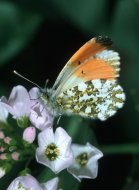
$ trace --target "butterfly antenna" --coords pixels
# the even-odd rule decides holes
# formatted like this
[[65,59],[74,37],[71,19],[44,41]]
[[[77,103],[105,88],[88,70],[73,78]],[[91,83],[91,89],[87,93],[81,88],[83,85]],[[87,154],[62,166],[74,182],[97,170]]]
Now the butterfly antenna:
[[13,73],[17,75],[27,81],[35,85],[36,86],[40,89],[42,89],[39,85],[33,82],[27,78],[20,74],[16,71],[14,69]]

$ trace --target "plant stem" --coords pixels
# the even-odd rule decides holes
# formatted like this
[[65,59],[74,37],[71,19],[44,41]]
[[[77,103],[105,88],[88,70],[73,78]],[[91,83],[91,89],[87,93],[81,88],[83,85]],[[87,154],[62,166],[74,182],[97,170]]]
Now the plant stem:
[[137,143],[133,143],[129,144],[125,144],[111,145],[103,145],[99,147],[101,151],[105,154],[139,154],[139,144]]

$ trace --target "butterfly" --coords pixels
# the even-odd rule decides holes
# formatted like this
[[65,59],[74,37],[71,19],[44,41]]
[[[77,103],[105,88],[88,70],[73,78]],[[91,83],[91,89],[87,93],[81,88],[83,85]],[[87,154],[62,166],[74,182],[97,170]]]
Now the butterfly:
[[75,114],[84,117],[95,119],[105,120],[115,114],[119,108],[122,108],[125,100],[125,95],[122,87],[118,84],[117,77],[119,77],[120,65],[120,58],[118,53],[111,49],[112,42],[110,38],[106,36],[105,37],[99,36],[93,38],[83,45],[70,59],[66,64],[58,76],[52,88],[50,89],[46,88],[40,91],[40,99],[48,111],[55,116],[59,116],[63,114],[71,115]]

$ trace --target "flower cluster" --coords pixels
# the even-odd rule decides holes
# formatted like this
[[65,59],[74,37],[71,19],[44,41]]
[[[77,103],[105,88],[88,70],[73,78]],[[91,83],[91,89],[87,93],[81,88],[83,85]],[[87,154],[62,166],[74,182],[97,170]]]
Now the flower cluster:
[[28,122],[29,119],[32,125],[41,130],[43,130],[47,128],[47,127],[51,127],[52,123],[52,117],[40,102],[38,98],[38,91],[39,89],[35,87],[33,88],[28,92],[27,91],[23,86],[20,85],[13,88],[9,98],[8,101],[5,97],[1,97],[1,104],[4,108],[2,109],[7,109],[7,110],[17,121],[19,126],[23,128],[24,128],[27,126]]
[[0,178],[4,176],[11,168],[11,164],[13,164],[17,161],[19,160],[20,154],[16,148],[16,142],[12,137],[6,136],[3,130],[0,130]]
[[[93,178],[97,177],[98,167],[98,159],[103,156],[102,152],[93,146],[89,142],[85,145],[73,144],[72,139],[68,134],[62,127],[57,127],[54,131],[54,117],[47,111],[47,106],[43,105],[39,98],[39,89],[35,87],[28,92],[23,86],[20,85],[13,88],[8,100],[4,97],[1,97],[0,106],[0,123],[2,123],[0,126],[0,165],[2,165],[0,168],[0,178],[4,176],[11,168],[12,164],[11,163],[9,167],[9,162],[21,161],[31,157],[31,158],[36,157],[36,161],[41,164],[49,168],[56,174],[60,172],[65,169],[70,173],[77,179],[81,181],[82,178]],[[45,183],[41,184],[32,176],[26,172],[26,175],[18,177],[11,183],[7,190],[26,189],[32,189],[32,185],[34,190],[45,190],[47,189],[52,190],[59,189],[59,180],[57,177]],[[10,128],[7,121],[8,115],[12,115],[12,116],[17,123],[19,132],[18,139],[17,136],[15,127]],[[6,129],[5,124],[7,127]]]

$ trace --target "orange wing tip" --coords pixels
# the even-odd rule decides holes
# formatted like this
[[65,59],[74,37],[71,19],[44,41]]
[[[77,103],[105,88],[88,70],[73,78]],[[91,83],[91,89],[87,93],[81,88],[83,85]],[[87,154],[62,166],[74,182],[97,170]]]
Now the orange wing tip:
[[111,40],[112,39],[107,36],[97,36],[99,37],[95,37],[96,44],[97,43],[98,43],[102,45],[103,46],[107,46],[108,47],[112,45],[113,43],[113,41]]
[[98,59],[93,59],[86,62],[87,63],[83,65],[74,73],[76,77],[78,77],[84,79],[84,81],[87,81],[97,79],[114,79],[118,73],[118,72],[115,70],[119,68],[115,68],[108,63],[102,60],[103,59],[96,58]]
[[84,44],[71,58],[70,61],[72,64],[73,67],[74,65],[74,63],[79,63],[79,64],[85,61],[85,60],[106,49],[113,44],[112,43],[112,42],[110,38],[106,36],[107,37],[98,36],[100,37],[97,37],[93,38]]

